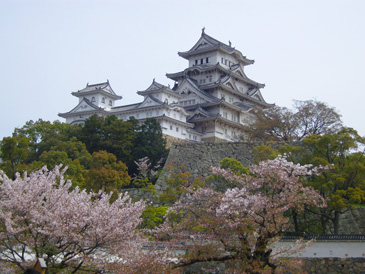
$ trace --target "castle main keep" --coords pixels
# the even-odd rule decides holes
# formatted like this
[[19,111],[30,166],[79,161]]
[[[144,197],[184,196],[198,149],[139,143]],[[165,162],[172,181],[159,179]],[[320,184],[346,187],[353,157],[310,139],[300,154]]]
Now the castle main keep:
[[69,112],[59,113],[59,116],[65,118],[67,123],[74,124],[84,123],[86,119],[95,114],[101,116],[114,115],[120,119],[127,120],[132,116],[142,122],[147,118],[154,117],[159,121],[163,133],[167,139],[186,141],[205,142],[235,141],[239,140],[243,133],[242,128],[250,124],[255,118],[255,108],[266,108],[272,106],[263,99],[261,90],[265,85],[254,81],[247,77],[244,71],[245,66],[253,64],[254,60],[249,59],[232,46],[231,42],[227,45],[206,34],[203,28],[200,38],[190,50],[178,53],[178,55],[188,61],[188,68],[175,73],[169,73],[165,76],[174,81],[173,86],[161,84],[153,80],[150,86],[143,90],[136,92],[144,98],[142,102],[129,105],[116,106],[116,101],[123,99],[112,88],[109,82],[94,84],[87,84],[85,88],[71,93],[80,100],[78,105]]

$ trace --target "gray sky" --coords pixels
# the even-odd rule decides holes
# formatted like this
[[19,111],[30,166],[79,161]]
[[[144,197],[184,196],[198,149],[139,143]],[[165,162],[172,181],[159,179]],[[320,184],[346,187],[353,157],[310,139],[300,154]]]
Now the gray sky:
[[136,90],[143,90],[149,86],[153,79],[165,85],[174,83],[165,77],[166,73],[181,71],[187,67],[187,61],[178,56],[176,52],[189,50],[199,38],[204,26],[206,33],[223,42],[231,41],[234,46],[250,59],[255,59],[255,64],[245,68],[248,78],[267,85],[262,91],[265,101],[290,108],[294,99],[301,100],[316,99],[336,108],[343,117],[344,124],[354,128],[364,136],[363,109],[365,82],[364,70],[365,60],[365,0],[307,0],[303,1],[287,0],[224,0],[186,0],[182,1],[168,0],[115,1],[107,0],[94,1],[90,0],[0,0],[0,83],[1,97],[0,120],[0,138],[11,135],[15,127],[21,127],[29,120],[64,120],[56,115],[71,110],[79,101],[69,93],[84,88],[87,82],[91,84],[109,80],[114,91],[123,97],[118,105],[139,102],[143,98],[136,94]]

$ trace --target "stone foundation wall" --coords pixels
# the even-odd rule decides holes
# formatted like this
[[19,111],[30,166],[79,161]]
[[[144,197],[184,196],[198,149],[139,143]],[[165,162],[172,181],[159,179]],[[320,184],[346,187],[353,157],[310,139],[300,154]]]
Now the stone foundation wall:
[[[341,258],[320,258],[316,259],[312,258],[307,258],[302,268],[298,269],[298,272],[292,273],[293,274],[299,273],[318,274],[344,274],[342,273],[351,274],[365,274],[365,258],[349,258],[345,259]],[[211,262],[213,263],[197,263],[185,268],[183,271],[184,274],[202,273],[201,271],[202,267],[209,269],[213,269],[216,271],[213,273],[225,273],[225,264],[221,262],[222,263]],[[291,274],[291,272],[287,272],[286,274]]]
[[177,143],[185,143],[189,142],[175,137],[163,134],[164,139],[165,137],[166,143],[166,148],[171,148],[172,144]]
[[152,188],[152,190],[140,188],[131,188],[127,189],[122,189],[123,194],[124,193],[128,193],[129,196],[135,201],[143,199],[144,200],[150,201],[154,201],[155,199],[155,192]]
[[[159,196],[162,193],[166,191],[167,187],[165,183],[165,179],[170,176],[171,172],[166,167],[172,163],[177,167],[184,164],[184,171],[189,171],[194,178],[199,177],[205,177],[209,175],[211,167],[219,165],[220,161],[226,157],[238,159],[245,166],[249,166],[253,161],[252,149],[261,144],[250,142],[234,142],[212,143],[201,143],[185,142],[183,143],[172,143],[168,157],[164,168],[160,176],[155,185],[155,193],[141,189],[133,189],[127,190],[133,199],[138,199],[142,198],[154,201],[155,194]],[[365,233],[365,208],[356,208],[347,212],[340,217],[340,228],[339,233],[348,234],[360,234]]]
[[[237,159],[245,166],[249,166],[252,162],[252,149],[259,144],[250,142],[231,142],[209,143],[196,143],[179,140],[179,144],[175,142],[171,144],[170,151],[166,162],[162,172],[155,185],[156,194],[158,195],[166,191],[167,187],[165,183],[165,179],[170,176],[171,172],[166,167],[173,163],[175,167],[184,166],[184,168],[181,172],[186,171],[190,172],[194,178],[199,177],[205,177],[209,175],[211,167],[219,165],[221,160],[228,157]],[[150,193],[146,193],[143,189],[130,189],[129,193],[133,199],[137,199],[141,197],[147,198],[152,201],[154,196]],[[174,141],[174,138],[170,136],[168,141]]]
[[209,137],[207,138],[203,138],[202,141],[206,143],[228,143],[228,141],[223,139],[221,139],[217,137]]
[[340,215],[340,221],[339,233],[342,234],[365,234],[365,208],[354,208]]
[[302,269],[309,274],[314,274],[314,273],[318,274],[339,273],[354,273],[358,274],[362,273],[365,274],[365,258],[321,258],[317,259],[311,258],[305,259],[305,265]]
[[202,177],[209,176],[211,167],[219,165],[221,160],[225,158],[234,158],[240,161],[245,166],[249,166],[252,162],[252,149],[258,145],[257,143],[247,142],[222,142],[220,143],[176,143],[172,144],[164,169],[156,184],[156,191],[160,193],[166,190],[165,179],[171,173],[165,168],[173,162],[175,167],[182,165],[184,165],[186,171],[190,172],[194,178],[201,176]]

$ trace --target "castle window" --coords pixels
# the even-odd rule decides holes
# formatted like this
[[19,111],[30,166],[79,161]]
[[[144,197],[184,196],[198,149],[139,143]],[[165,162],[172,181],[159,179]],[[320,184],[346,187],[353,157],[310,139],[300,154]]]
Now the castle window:
[[221,63],[223,64],[224,63],[224,59],[222,57],[221,59]]
[[203,64],[204,59],[199,60],[202,61],[199,63]]
[[179,128],[177,126],[176,128],[176,132],[179,132]]
[[170,130],[173,130],[173,126],[171,124],[170,126]]
[[195,65],[198,65],[198,60],[195,60]]
[[113,101],[109,100],[109,106],[112,106],[112,102]]
[[102,101],[102,103],[105,103],[105,98],[103,96]]
[[209,58],[207,56],[206,61],[206,63],[209,63]]
[[96,101],[94,96],[93,98],[92,96],[91,102],[95,102]]

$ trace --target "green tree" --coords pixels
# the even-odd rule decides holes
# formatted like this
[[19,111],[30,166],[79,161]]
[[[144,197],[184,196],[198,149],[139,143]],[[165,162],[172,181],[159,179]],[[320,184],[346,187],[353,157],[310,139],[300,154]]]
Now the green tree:
[[303,141],[303,146],[309,153],[303,158],[303,162],[314,164],[316,166],[322,165],[323,166],[328,165],[332,166],[332,168],[310,182],[313,187],[318,190],[323,197],[329,199],[327,208],[319,210],[312,210],[310,211],[320,216],[323,233],[327,228],[329,220],[332,224],[334,234],[338,234],[340,214],[350,209],[355,202],[363,202],[363,192],[365,189],[365,165],[364,152],[358,150],[365,142],[364,138],[360,137],[355,130],[347,128],[335,134],[327,134],[322,136],[314,135],[307,138]]
[[54,121],[53,123],[40,119],[34,123],[32,120],[27,122],[23,127],[15,130],[15,134],[27,137],[30,141],[32,149],[28,158],[28,163],[38,160],[41,154],[45,151],[49,151],[61,141],[65,142],[70,140],[71,138],[79,135],[80,130],[80,126],[76,125],[71,125],[66,123],[62,123],[58,121]]
[[328,207],[320,209],[314,208],[307,208],[306,211],[298,213],[294,208],[288,213],[292,218],[296,232],[323,233],[331,232],[338,233],[339,229],[339,219],[340,215],[353,207],[357,204],[364,203],[363,195],[365,188],[365,161],[363,153],[364,138],[360,137],[355,130],[348,128],[344,128],[336,133],[320,135],[311,135],[291,146],[288,145],[280,147],[277,151],[273,150],[271,146],[264,145],[254,148],[254,155],[261,160],[274,158],[278,155],[286,155],[287,159],[293,162],[303,164],[312,164],[316,166],[331,166],[332,168],[323,172],[321,176],[307,182],[306,184],[313,186],[324,198],[328,199]]
[[132,123],[118,119],[116,116],[110,116],[105,118],[94,115],[87,119],[81,130],[79,138],[85,144],[88,151],[92,153],[102,150],[104,150],[115,155],[118,161],[126,163],[128,167],[133,166],[133,153],[132,155],[134,140],[134,132]]
[[254,147],[252,151],[253,161],[256,165],[257,164],[262,161],[269,159],[273,159],[276,158],[277,155],[273,157],[271,157],[275,154],[275,150],[272,148],[271,144],[261,144],[261,145]]
[[[220,192],[223,192],[230,188],[239,187],[234,182],[230,182],[226,180],[223,176],[214,174],[207,177],[205,181],[207,186],[208,186],[213,189]],[[249,169],[243,166],[241,162],[233,158],[224,158],[220,163],[220,168],[229,170],[234,174],[238,176],[242,176],[243,174],[247,174],[247,173]]]
[[51,150],[57,151],[61,151],[66,153],[68,158],[72,160],[78,160],[82,166],[83,165],[87,170],[90,166],[90,165],[92,158],[91,154],[90,154],[86,148],[86,145],[80,141],[78,141],[76,137],[70,137],[72,138],[66,141],[60,141],[53,146],[52,145]]
[[[168,150],[166,148],[166,141],[162,134],[162,130],[160,125],[158,121],[154,118],[147,118],[145,122],[137,127],[135,124],[135,136],[134,145],[133,156],[136,161],[143,158],[148,157],[152,167],[156,167],[161,159],[167,157]],[[131,173],[136,172],[137,165],[134,165],[131,170]],[[135,120],[131,120],[132,124]]]
[[233,158],[224,158],[220,163],[220,167],[223,169],[229,169],[234,173],[239,176],[240,176],[247,173],[249,169],[244,167],[241,162]]
[[187,188],[197,189],[204,186],[204,181],[200,178],[194,178],[191,173],[187,171],[186,166],[182,165],[177,167],[173,162],[169,164],[167,168],[171,174],[165,181],[167,185],[167,189],[165,193],[160,194],[159,200],[162,204],[166,205],[170,205],[178,201],[180,197],[187,193],[188,193]]
[[143,211],[141,216],[143,220],[139,227],[141,229],[153,229],[162,224],[165,220],[165,216],[168,209],[168,207],[166,206],[147,206]]
[[67,170],[65,174],[65,178],[72,180],[73,186],[77,186],[84,187],[85,185],[85,181],[86,171],[83,165],[81,165],[79,159],[73,159],[69,158],[67,152],[63,151],[56,150],[44,151],[40,157],[39,156],[39,161],[36,161],[29,165],[30,168],[26,166],[25,169],[28,171],[32,171],[35,164],[39,167],[41,162],[41,166],[46,165],[49,170],[53,169],[57,166],[61,164],[66,167],[67,165]]
[[48,169],[52,169],[56,166],[60,164],[68,167],[65,177],[72,180],[73,184],[81,186],[85,183],[85,168],[88,169],[90,167],[91,155],[87,150],[85,145],[74,136],[81,129],[77,126],[74,126],[56,121],[52,123],[48,121],[44,121],[40,119],[36,122],[30,121],[25,124],[22,128],[15,130],[15,135],[23,138],[27,138],[31,140],[29,144],[29,155],[25,161],[19,166],[18,170],[30,172],[40,168],[45,165],[46,165]]
[[92,158],[91,167],[87,175],[87,184],[85,187],[90,190],[97,192],[101,190],[108,193],[113,191],[113,199],[115,199],[121,188],[130,184],[131,177],[128,174],[128,169],[126,165],[120,161],[117,161],[116,156],[112,154],[105,151],[101,151],[92,153]]
[[82,127],[79,138],[86,146],[88,151],[91,153],[96,152],[100,150],[102,150],[102,144],[104,137],[104,130],[103,130],[105,118],[95,115],[93,115],[87,119]]
[[282,141],[286,142],[295,141],[299,141],[308,136],[313,135],[333,134],[342,128],[341,116],[335,109],[322,102],[313,100],[309,100],[305,101],[295,101],[294,110],[283,107],[276,106],[263,110],[255,109],[256,121],[245,128],[247,136],[250,140],[273,141]]
[[1,142],[1,158],[3,162],[1,165],[1,167],[6,173],[10,178],[15,178],[15,174],[19,171],[19,166],[27,160],[30,150],[30,142],[28,138],[24,136],[19,135],[15,135],[12,137],[4,137]]

